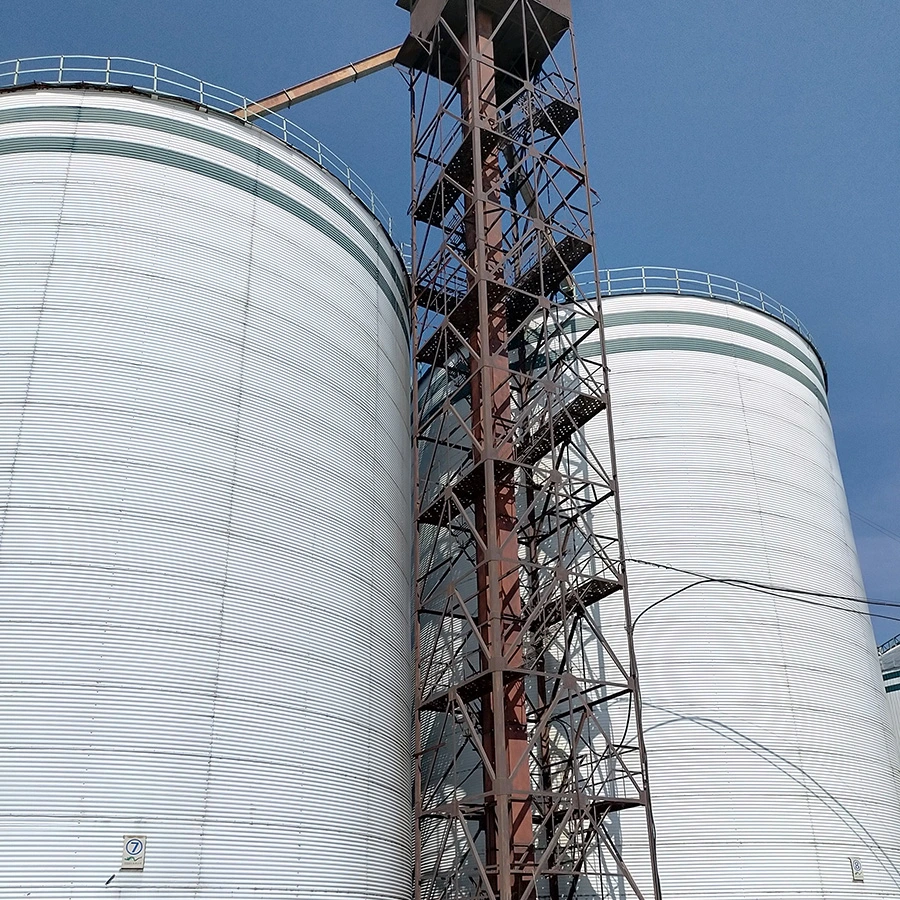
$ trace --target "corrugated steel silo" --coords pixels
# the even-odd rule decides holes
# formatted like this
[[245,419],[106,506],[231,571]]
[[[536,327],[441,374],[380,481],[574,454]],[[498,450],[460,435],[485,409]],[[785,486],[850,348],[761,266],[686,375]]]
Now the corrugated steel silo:
[[898,755],[896,759],[896,765],[900,768],[900,635],[880,648],[880,660],[885,691],[887,698],[888,718],[896,745]]
[[[824,366],[799,322],[768,298],[727,280],[671,270],[607,272],[600,288],[614,294],[603,300],[627,557],[670,568],[632,562],[629,568],[654,809],[659,837],[659,868],[666,900],[758,900],[763,897],[844,900],[864,890],[867,897],[896,898],[900,889],[900,791],[872,631],[862,601],[864,593],[829,417]],[[598,417],[586,426],[587,440],[605,446]],[[859,860],[864,883],[854,883],[851,860]],[[789,594],[766,586],[798,588],[815,594]]]
[[[190,897],[408,898],[410,888],[410,371],[405,268],[385,230],[345,184],[282,141],[209,106],[137,92],[79,87],[14,90],[0,94],[0,465],[5,486],[0,558],[0,897],[93,898],[119,889],[172,900]],[[146,837],[145,868],[120,872],[127,835]]]

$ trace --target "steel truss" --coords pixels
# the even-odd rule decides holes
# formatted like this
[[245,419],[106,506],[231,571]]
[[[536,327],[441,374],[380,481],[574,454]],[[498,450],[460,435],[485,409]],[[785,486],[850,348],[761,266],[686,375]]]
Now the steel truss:
[[[572,273],[594,259],[594,227],[568,0],[417,0],[399,63],[408,68],[413,105],[413,320],[416,324],[418,488],[417,492],[416,707],[416,895],[419,900],[660,897],[623,552],[605,358],[584,351],[604,343],[596,289],[580,286]],[[627,819],[638,825],[632,848],[621,836]],[[604,440],[584,440],[587,423]]]

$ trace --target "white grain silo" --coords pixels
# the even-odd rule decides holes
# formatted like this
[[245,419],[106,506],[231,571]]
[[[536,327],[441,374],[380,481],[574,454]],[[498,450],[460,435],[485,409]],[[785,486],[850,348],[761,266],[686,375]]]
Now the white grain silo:
[[[659,867],[665,900],[842,900],[853,897],[900,897],[900,790],[872,630],[863,601],[864,593],[828,412],[825,369],[807,334],[792,315],[765,296],[728,280],[683,271],[639,269],[605,272],[600,288],[611,295],[603,302],[627,557],[659,566],[633,562],[629,566],[653,800],[659,841]],[[602,451],[606,441],[599,417],[587,425],[587,438]],[[814,593],[789,595],[765,586],[795,588]],[[865,881],[854,881],[853,860]]]
[[[310,140],[311,157],[225,112],[241,100],[168,70],[121,61],[65,60],[50,74],[40,62],[0,66],[0,176],[0,475],[4,484],[0,552],[0,898],[94,898],[102,896],[303,898],[307,900],[404,900],[410,891],[410,372],[405,268],[383,226],[356,194],[321,165],[323,150]],[[142,869],[121,869],[126,835],[146,841]],[[110,82],[104,89],[77,85],[28,88],[27,81]]]
[[888,719],[896,745],[898,754],[896,764],[900,769],[900,634],[880,648],[880,658],[885,692],[887,697]]

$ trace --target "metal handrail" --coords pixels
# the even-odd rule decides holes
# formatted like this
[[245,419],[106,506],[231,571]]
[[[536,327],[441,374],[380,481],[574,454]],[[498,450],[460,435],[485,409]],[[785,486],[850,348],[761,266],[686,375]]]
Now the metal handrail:
[[[617,296],[631,294],[661,293],[708,297],[727,301],[759,310],[785,323],[803,337],[815,348],[815,343],[809,331],[792,311],[758,289],[726,277],[699,271],[665,267],[629,267],[613,269],[600,269],[598,287],[602,296]],[[581,286],[587,286],[593,282],[593,272],[580,272],[575,274]]]
[[878,652],[879,656],[883,656],[887,652],[900,645],[900,634],[898,634],[885,643],[878,647]]
[[[81,55],[63,55],[14,59],[0,62],[0,90],[39,84],[75,85],[86,84],[99,86],[132,88],[163,96],[187,100],[204,107],[231,114],[244,123],[248,106],[258,107],[258,103],[230,90],[160,64],[131,58]],[[393,236],[393,220],[387,209],[364,179],[331,150],[299,126],[280,115],[273,113],[254,120],[250,127],[257,127],[280,139],[312,160],[343,182],[357,198],[367,206],[380,221],[389,235]],[[240,110],[246,113],[243,120],[239,114]]]

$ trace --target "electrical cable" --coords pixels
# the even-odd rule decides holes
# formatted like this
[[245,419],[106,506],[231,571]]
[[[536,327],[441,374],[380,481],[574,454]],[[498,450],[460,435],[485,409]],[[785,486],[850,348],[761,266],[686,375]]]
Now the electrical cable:
[[851,515],[869,526],[895,541],[900,543],[900,534],[897,533],[869,519],[853,510],[849,510]]
[[642,616],[664,602],[687,590],[697,586],[701,584],[710,583],[711,579],[704,577],[673,592],[655,601],[641,611],[632,621],[632,628],[636,627],[638,622]]
[[[713,576],[666,564],[629,557],[626,562],[653,567],[686,575],[700,580],[658,600],[643,610],[634,620],[633,627],[644,613],[685,590],[703,583],[714,583],[743,588],[780,599],[791,600],[813,606],[900,622],[900,617],[876,612],[867,608],[873,606],[900,609],[900,602],[862,598],[808,590],[801,588],[783,587],[743,579]],[[853,609],[820,602],[809,597],[814,597],[863,604],[865,608]]]

